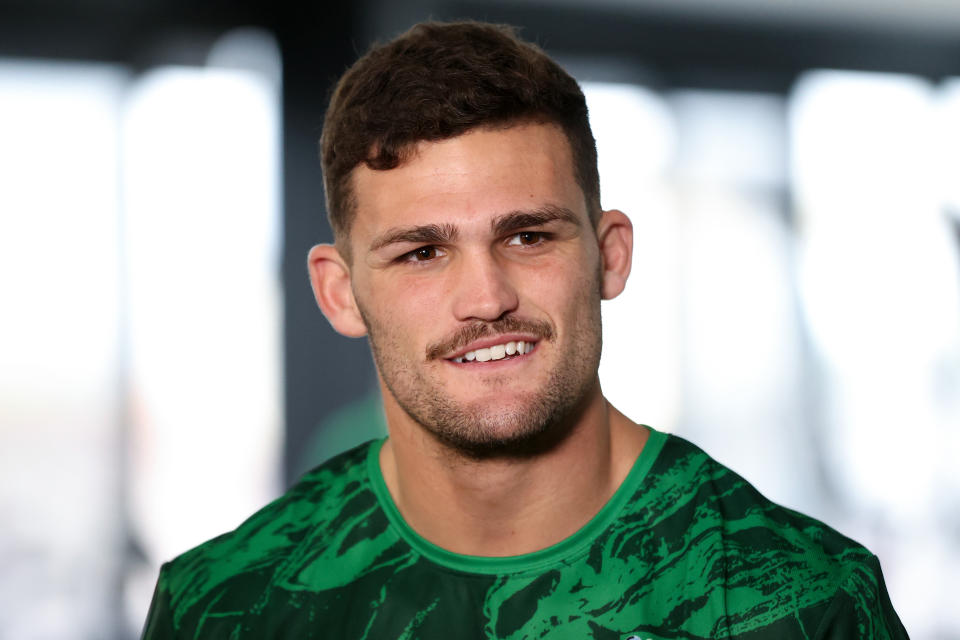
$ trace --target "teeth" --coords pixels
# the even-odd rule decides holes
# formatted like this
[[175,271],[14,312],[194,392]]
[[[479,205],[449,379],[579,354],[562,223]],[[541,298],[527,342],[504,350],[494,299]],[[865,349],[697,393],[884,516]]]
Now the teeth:
[[534,342],[516,341],[511,341],[506,343],[476,350],[467,352],[461,356],[452,360],[457,363],[471,362],[475,360],[479,362],[483,362],[500,360],[508,356],[519,355],[523,355],[531,352],[534,346]]

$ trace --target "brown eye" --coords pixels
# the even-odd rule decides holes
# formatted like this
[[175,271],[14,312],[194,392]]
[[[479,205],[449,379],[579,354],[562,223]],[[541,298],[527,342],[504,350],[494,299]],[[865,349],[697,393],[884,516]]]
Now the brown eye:
[[521,244],[528,245],[536,244],[540,239],[540,234],[535,232],[522,232],[518,234],[519,238]]
[[542,232],[527,231],[523,232],[519,232],[512,236],[507,244],[509,245],[532,246],[537,245],[544,241],[546,235]]
[[415,250],[412,254],[413,259],[417,261],[426,261],[431,260],[437,257],[437,251],[436,247],[430,246],[426,246]]
[[445,250],[441,247],[430,245],[426,245],[400,255],[393,261],[397,263],[414,264],[419,264],[432,263],[441,259],[446,256]]

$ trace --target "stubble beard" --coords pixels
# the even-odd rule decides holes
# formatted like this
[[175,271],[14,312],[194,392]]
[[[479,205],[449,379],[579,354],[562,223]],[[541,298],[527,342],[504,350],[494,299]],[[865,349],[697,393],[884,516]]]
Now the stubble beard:
[[[399,406],[416,422],[453,453],[475,460],[495,458],[526,458],[550,449],[563,439],[576,424],[598,383],[597,376],[602,343],[599,299],[587,302],[585,317],[581,317],[563,345],[556,345],[556,338],[549,338],[540,342],[553,342],[560,354],[542,387],[511,401],[510,406],[497,406],[496,401],[456,402],[448,396],[441,383],[426,376],[424,367],[411,367],[400,356],[399,346],[380,325],[361,309],[367,327],[373,357],[384,384]],[[492,381],[488,394],[496,397],[497,381]],[[493,327],[492,334],[502,332]]]

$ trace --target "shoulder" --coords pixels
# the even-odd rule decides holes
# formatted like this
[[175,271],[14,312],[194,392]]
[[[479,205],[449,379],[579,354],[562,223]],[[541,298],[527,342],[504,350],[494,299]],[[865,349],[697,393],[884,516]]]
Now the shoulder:
[[285,581],[285,572],[294,571],[300,549],[308,544],[312,553],[321,552],[335,542],[336,535],[353,521],[364,520],[377,501],[370,489],[366,465],[372,441],[334,458],[306,474],[284,494],[251,516],[234,530],[212,539],[182,554],[163,566],[151,609],[151,618],[159,616],[158,607],[165,608],[175,627],[182,627],[184,616],[189,617],[212,602],[227,597],[235,610],[254,610],[261,595],[279,581]]
[[[858,558],[869,559],[873,555],[862,546],[820,521],[771,501],[740,475],[715,460],[697,446],[682,438],[671,435],[666,438],[662,451],[649,476],[646,500],[654,508],[676,520],[678,526],[694,528],[685,537],[716,528],[723,534],[725,544],[734,548],[772,553],[797,554],[828,564]],[[670,519],[663,523],[669,527]]]
[[770,501],[747,481],[683,438],[669,435],[639,494],[636,508],[646,509],[656,528],[656,538],[667,541],[663,550],[670,562],[682,562],[685,576],[697,576],[686,588],[700,593],[705,602],[721,592],[724,617],[733,635],[762,630],[791,638],[787,628],[798,626],[811,635],[836,613],[854,606],[872,620],[883,611],[892,612],[877,559],[869,550],[818,520]]

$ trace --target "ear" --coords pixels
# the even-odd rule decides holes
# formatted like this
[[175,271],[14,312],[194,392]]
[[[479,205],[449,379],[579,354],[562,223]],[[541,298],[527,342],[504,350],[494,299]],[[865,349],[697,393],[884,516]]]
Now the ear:
[[601,291],[603,299],[613,299],[622,292],[624,288],[631,269],[633,246],[633,231],[632,224],[627,216],[619,210],[609,210],[601,212],[601,218],[597,228],[597,234],[602,262]]
[[322,244],[312,247],[308,255],[308,269],[312,287],[318,305],[334,329],[341,334],[348,337],[363,337],[367,331],[352,291],[350,271],[346,262],[333,245]]

